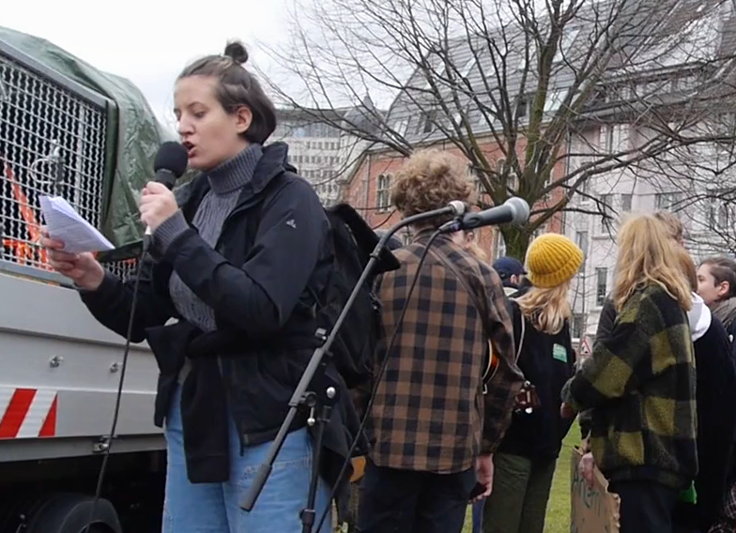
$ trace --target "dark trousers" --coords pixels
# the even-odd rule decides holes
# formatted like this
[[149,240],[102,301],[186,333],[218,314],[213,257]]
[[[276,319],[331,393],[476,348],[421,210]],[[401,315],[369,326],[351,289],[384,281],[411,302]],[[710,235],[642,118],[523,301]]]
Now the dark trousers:
[[620,510],[620,533],[671,533],[673,529],[672,514],[680,491],[652,481],[612,481],[609,486],[609,491],[617,494],[621,497]]
[[377,466],[369,460],[366,466],[366,472],[361,484],[362,495],[359,510],[359,532],[364,533],[460,533],[463,526],[470,493],[476,481],[474,469],[454,474],[441,474],[395,469]]
[[544,531],[546,512],[557,459],[542,459],[534,460],[513,454],[497,453],[494,456],[494,467],[493,490],[490,497],[486,499],[483,515],[483,533],[540,533]]

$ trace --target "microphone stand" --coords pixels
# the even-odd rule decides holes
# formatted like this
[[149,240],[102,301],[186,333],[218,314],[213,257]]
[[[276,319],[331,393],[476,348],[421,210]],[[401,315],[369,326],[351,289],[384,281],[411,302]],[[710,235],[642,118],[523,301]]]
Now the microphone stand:
[[401,228],[425,220],[450,214],[458,215],[458,210],[451,206],[407,217],[388,230],[379,240],[371,254],[366,265],[328,336],[325,336],[322,330],[318,330],[317,336],[323,340],[323,344],[315,349],[289,402],[289,410],[267,453],[265,461],[259,466],[250,488],[241,503],[241,508],[251,512],[271,472],[273,465],[300,407],[305,406],[311,410],[307,423],[310,427],[317,426],[314,447],[310,484],[306,508],[301,511],[302,533],[311,533],[315,518],[315,501],[318,482],[322,440],[326,424],[329,420],[332,408],[339,399],[339,386],[324,373],[330,359],[325,360],[325,355],[331,358],[330,349],[360,290],[374,269],[389,238]]

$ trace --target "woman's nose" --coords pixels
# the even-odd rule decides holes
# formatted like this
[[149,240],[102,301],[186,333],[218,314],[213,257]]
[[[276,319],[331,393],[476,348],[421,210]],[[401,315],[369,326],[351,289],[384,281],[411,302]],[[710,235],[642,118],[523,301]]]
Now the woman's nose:
[[189,134],[191,134],[193,130],[190,121],[183,117],[177,121],[177,130],[180,136],[183,138]]

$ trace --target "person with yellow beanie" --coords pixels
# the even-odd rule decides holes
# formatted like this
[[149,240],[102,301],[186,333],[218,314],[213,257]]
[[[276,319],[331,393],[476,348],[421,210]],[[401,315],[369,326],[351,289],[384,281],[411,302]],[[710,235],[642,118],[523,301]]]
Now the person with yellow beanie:
[[510,426],[494,458],[494,475],[492,492],[485,504],[483,523],[483,533],[542,533],[552,480],[562,441],[570,428],[571,420],[560,417],[560,395],[563,385],[574,373],[575,353],[572,347],[569,326],[571,308],[568,299],[570,281],[583,263],[583,251],[564,235],[549,233],[536,238],[529,246],[526,258],[527,279],[532,285],[521,290],[511,302],[518,365],[535,390],[538,401],[537,407],[515,412]]

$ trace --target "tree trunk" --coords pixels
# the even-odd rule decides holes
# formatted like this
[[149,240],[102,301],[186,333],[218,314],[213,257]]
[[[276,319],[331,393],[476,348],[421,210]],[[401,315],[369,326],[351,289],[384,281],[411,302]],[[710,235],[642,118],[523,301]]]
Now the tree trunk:
[[519,259],[522,263],[524,262],[526,253],[530,240],[530,235],[527,226],[519,227],[508,225],[500,228],[506,245],[506,255],[512,257]]

